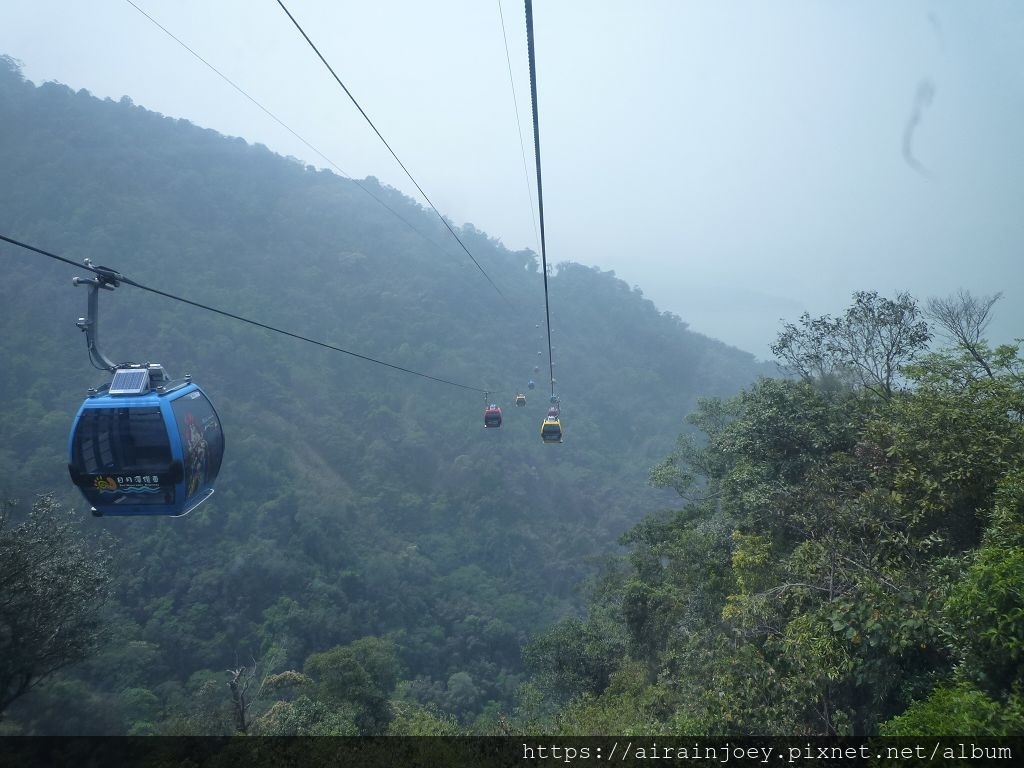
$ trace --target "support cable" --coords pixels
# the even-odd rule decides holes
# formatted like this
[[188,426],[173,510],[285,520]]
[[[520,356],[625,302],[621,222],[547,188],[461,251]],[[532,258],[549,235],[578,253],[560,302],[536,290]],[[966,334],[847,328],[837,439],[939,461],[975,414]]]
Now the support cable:
[[69,259],[1,234],[0,240],[81,269],[89,270],[99,277],[120,282],[163,297],[205,310],[327,349],[345,354],[371,363],[443,384],[475,392],[486,393],[488,390],[433,376],[358,353],[273,326],[154,288],[141,284],[115,271],[105,267],[95,267],[90,264],[83,265]]
[[543,202],[538,107],[532,4],[532,0],[525,0],[525,6],[532,109],[533,113],[533,125],[538,196],[538,207],[543,278],[544,284],[545,306],[551,397],[555,399],[555,392],[551,338],[550,309],[546,252],[545,227]]
[[336,163],[280,119],[272,112],[183,41],[176,36],[131,0],[124,0],[185,50],[278,124],[319,157],[342,176],[351,181],[364,192],[427,242],[446,255],[448,251],[416,227],[358,180],[339,167]]
[[401,168],[444,225],[494,289],[511,307],[512,303],[500,290],[459,237],[448,222],[436,207],[389,144],[322,54],[281,0],[277,0],[278,4],[327,69],[386,147]]
[[501,0],[497,0],[498,7],[501,24],[513,102],[519,136],[520,145],[527,191],[530,203],[530,216],[538,247],[540,247],[540,238],[537,228],[532,191],[530,183],[528,165],[525,150],[520,116],[518,108],[518,102],[512,70],[511,59],[509,52],[507,36],[501,4]]

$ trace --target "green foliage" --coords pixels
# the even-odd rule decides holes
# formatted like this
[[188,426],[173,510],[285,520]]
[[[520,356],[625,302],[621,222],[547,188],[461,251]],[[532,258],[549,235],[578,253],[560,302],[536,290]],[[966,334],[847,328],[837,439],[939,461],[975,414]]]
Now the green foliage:
[[965,663],[979,685],[987,689],[1004,689],[1007,684],[1024,685],[1024,548],[1016,548],[1008,551],[1001,548],[985,547],[979,550],[963,580],[955,587],[946,604],[946,610],[959,631],[956,640]]
[[964,551],[977,545],[984,520],[977,515],[978,509],[991,508],[996,486],[1000,478],[1017,464],[1024,449],[1024,434],[1019,421],[1007,418],[1007,413],[1021,406],[1020,385],[1009,378],[975,379],[962,383],[924,381],[913,397],[902,398],[895,402],[890,418],[874,420],[866,436],[885,453],[878,467],[890,484],[894,501],[911,512],[914,533],[921,535],[933,530],[940,533],[952,551]]
[[586,693],[572,700],[558,715],[553,731],[554,735],[593,736],[612,734],[627,736],[656,736],[661,730],[661,723],[664,713],[660,704],[658,690],[647,682],[642,664],[626,663],[615,673],[606,689],[599,695]]
[[278,701],[256,720],[254,729],[256,733],[262,736],[355,736],[363,735],[355,720],[359,717],[356,706],[346,702],[334,702],[330,704],[302,695],[293,701]]
[[554,626],[530,642],[523,651],[526,664],[543,686],[557,696],[570,697],[582,693],[600,694],[606,687],[625,649],[624,638],[616,636],[614,624],[593,619],[584,622],[578,619],[569,619]]
[[24,521],[13,525],[10,502],[0,503],[0,719],[9,706],[45,679],[68,665],[82,661],[94,652],[102,636],[102,609],[110,590],[109,559],[104,551],[83,540],[79,527],[51,495],[38,497]]
[[269,675],[264,682],[263,687],[267,692],[299,688],[311,685],[312,681],[305,675],[292,670],[283,672]]
[[673,635],[681,631],[687,633],[716,620],[732,581],[727,565],[731,547],[729,522],[706,507],[691,507],[667,517],[655,516],[636,526],[623,540],[635,547],[629,558],[632,573],[623,579],[615,601],[628,631],[629,647],[634,656],[647,661],[651,678],[656,675],[656,661],[668,646]]
[[1018,691],[1024,688],[1024,469],[1018,468],[1001,478],[996,494],[996,500],[983,543],[969,558],[963,576],[952,588],[944,606],[944,614],[949,624],[950,640],[960,660],[956,676],[993,696],[1004,696],[1009,688]]
[[800,327],[787,322],[771,350],[806,381],[817,379],[828,386],[851,380],[859,382],[866,390],[885,398],[891,397],[899,382],[902,370],[927,344],[931,337],[927,324],[922,318],[916,302],[908,293],[899,293],[894,300],[882,297],[873,291],[858,291],[853,296],[853,302],[842,318],[821,317],[812,319],[806,312],[800,319]]
[[406,701],[392,702],[393,717],[388,727],[387,736],[454,736],[465,735],[465,731],[452,716],[446,715],[433,708],[413,702]]
[[142,688],[130,688],[122,692],[120,697],[126,718],[132,719],[125,735],[133,736],[156,735],[158,731],[156,725],[159,721],[162,709],[159,698],[152,691]]
[[305,664],[305,673],[314,681],[316,701],[329,705],[349,704],[354,712],[352,718],[361,735],[379,735],[385,732],[391,717],[389,698],[398,679],[399,664],[393,642],[382,638],[367,637],[309,657]]
[[966,682],[953,686],[943,686],[936,689],[926,700],[912,704],[905,712],[882,724],[879,734],[890,737],[943,736],[969,736],[979,738],[1014,737],[1019,736],[1024,725],[1024,699],[1017,693],[1011,695],[1007,702],[995,700],[981,690]]
[[627,630],[626,652],[608,676],[621,684],[594,691],[561,689],[573,697],[550,718],[565,733],[632,732],[721,735],[846,736],[945,734],[1007,735],[1021,732],[1022,649],[1024,626],[1024,384],[1016,351],[991,352],[970,332],[963,335],[973,348],[921,354],[928,333],[908,295],[891,302],[865,292],[843,318],[811,320],[784,329],[779,345],[804,374],[802,381],[762,380],[728,402],[703,401],[689,421],[704,430],[704,440],[682,435],[674,452],[651,472],[651,482],[676,491],[688,503],[681,512],[652,514],[623,539],[632,551],[590,599],[592,615],[611,619],[610,626],[579,621],[559,627],[566,634],[561,646],[539,644],[538,682],[573,642],[602,647],[588,632],[600,627],[607,641]]

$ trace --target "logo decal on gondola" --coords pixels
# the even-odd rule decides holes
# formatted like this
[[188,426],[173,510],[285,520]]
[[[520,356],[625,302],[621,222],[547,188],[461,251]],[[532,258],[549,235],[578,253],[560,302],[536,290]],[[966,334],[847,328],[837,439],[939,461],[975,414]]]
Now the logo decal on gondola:
[[125,475],[123,476],[101,476],[94,478],[93,483],[94,488],[104,493],[135,494],[154,494],[160,492],[159,475],[137,475],[131,476]]
[[109,476],[107,477],[96,477],[94,480],[94,486],[97,490],[104,491],[109,491],[113,492],[118,490],[118,484],[114,478]]
[[159,475],[129,475],[125,476],[117,476],[117,484],[121,486],[130,485],[140,485],[159,484]]
[[119,492],[127,494],[154,494],[160,492],[159,481],[159,475],[127,475],[123,476],[117,476],[116,480],[119,487]]

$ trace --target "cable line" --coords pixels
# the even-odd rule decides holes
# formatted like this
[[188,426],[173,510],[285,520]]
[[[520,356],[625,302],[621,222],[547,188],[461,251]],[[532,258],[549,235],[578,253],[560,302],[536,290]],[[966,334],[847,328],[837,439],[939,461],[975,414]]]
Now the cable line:
[[271,111],[170,31],[131,0],[125,1],[184,49],[262,111],[324,161],[342,176],[356,184],[359,188],[425,240],[441,252],[448,256],[448,251],[416,227],[363,184],[339,167],[336,163],[280,119]]
[[426,201],[434,211],[445,226],[497,293],[512,307],[511,301],[504,295],[472,254],[406,167],[363,109],[319,50],[281,0],[277,0],[278,4],[288,17],[364,118]]
[[547,339],[551,388],[551,397],[555,398],[554,385],[553,359],[551,347],[551,332],[545,233],[545,227],[543,203],[537,89],[532,7],[532,0],[525,0],[528,52],[534,136],[536,171],[538,194],[538,207],[543,277],[544,285]]
[[501,24],[506,57],[518,131],[526,185],[530,202],[530,216],[539,248],[540,239],[537,229],[537,224],[534,212],[534,206],[527,162],[518,105],[518,101],[514,81],[506,31],[501,3],[501,0],[497,0],[498,7]]
[[70,265],[80,269],[85,269],[109,280],[113,280],[177,301],[302,341],[395,370],[454,387],[485,394],[491,391],[433,376],[358,353],[232,313],[154,288],[139,283],[109,268],[88,266],[1,234],[0,240]]

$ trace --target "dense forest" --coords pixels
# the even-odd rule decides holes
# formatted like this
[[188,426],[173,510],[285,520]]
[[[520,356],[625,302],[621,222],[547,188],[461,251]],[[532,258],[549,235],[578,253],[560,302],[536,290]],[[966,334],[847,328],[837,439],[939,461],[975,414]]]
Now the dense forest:
[[[645,518],[623,538],[631,553],[597,579],[585,620],[564,621],[528,646],[534,694],[557,705],[535,726],[567,734],[635,733],[799,735],[833,737],[944,735],[1013,736],[1024,729],[1024,363],[1016,345],[990,349],[981,336],[997,297],[958,296],[928,301],[924,310],[906,293],[890,300],[862,291],[842,317],[803,318],[782,328],[774,349],[796,378],[763,379],[734,398],[704,400],[688,419],[704,436],[682,435],[675,450],[651,471],[652,483],[676,490],[684,504]],[[930,325],[947,342],[929,350]]]
[[[183,520],[92,518],[68,480],[65,455],[70,421],[87,388],[101,383],[73,321],[84,313],[86,291],[72,287],[73,267],[3,244],[0,453],[4,466],[0,528],[0,734],[755,734],[852,735],[936,733],[1011,734],[1024,729],[1024,368],[1016,346],[989,348],[982,335],[996,299],[961,296],[928,301],[863,291],[842,316],[800,319],[779,328],[777,367],[691,331],[610,273],[566,262],[550,275],[552,338],[567,441],[544,446],[537,431],[548,402],[542,386],[520,410],[510,400],[532,377],[545,341],[542,281],[535,253],[511,250],[467,223],[458,232],[509,300],[494,293],[431,212],[372,178],[356,182],[199,127],[53,83],[32,86],[10,59],[0,59],[0,156],[11,182],[0,187],[0,233],[75,260],[92,259],[150,286],[421,372],[489,390],[506,410],[501,430],[483,430],[481,396],[342,355],[125,286],[102,296],[103,346],[116,359],[159,361],[174,375],[191,372],[218,406],[228,447],[215,496]],[[46,621],[63,625],[68,642],[54,650]]]

